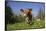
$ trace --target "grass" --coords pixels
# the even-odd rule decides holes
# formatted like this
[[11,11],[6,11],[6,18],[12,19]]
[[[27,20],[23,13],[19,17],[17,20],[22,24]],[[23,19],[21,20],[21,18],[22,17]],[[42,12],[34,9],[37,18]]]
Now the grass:
[[7,27],[8,30],[13,30],[24,29],[31,29],[40,28],[44,28],[45,26],[45,24],[43,20],[39,21],[33,21],[31,25],[24,22],[12,24],[8,24]]

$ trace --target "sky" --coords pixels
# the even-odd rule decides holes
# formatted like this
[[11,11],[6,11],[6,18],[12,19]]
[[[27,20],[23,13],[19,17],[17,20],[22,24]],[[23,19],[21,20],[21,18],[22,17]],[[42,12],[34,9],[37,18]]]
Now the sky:
[[19,2],[13,1],[15,2],[9,1],[8,2],[7,6],[8,4],[11,8],[13,13],[15,14],[19,14],[20,13],[20,9],[28,8],[32,8],[32,15],[36,16],[37,15],[39,10],[42,9],[46,8],[45,7],[45,4],[43,3],[33,2],[35,3],[31,2]]

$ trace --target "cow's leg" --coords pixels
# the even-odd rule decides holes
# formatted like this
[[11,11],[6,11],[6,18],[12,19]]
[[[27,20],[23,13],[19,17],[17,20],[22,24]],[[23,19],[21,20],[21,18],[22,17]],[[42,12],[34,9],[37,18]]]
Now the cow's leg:
[[29,19],[28,22],[30,24],[32,24],[32,19]]
[[30,24],[32,24],[32,20],[30,20]]
[[29,19],[27,16],[26,19],[25,23],[32,24],[32,19]]
[[30,21],[28,17],[27,17],[25,22],[29,24],[30,24]]
[[26,23],[28,23],[29,18],[27,16],[25,22]]

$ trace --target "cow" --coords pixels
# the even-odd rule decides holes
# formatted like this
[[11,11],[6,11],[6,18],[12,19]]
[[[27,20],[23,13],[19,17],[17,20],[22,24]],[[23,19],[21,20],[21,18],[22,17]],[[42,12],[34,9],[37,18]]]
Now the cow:
[[32,24],[32,9],[20,9],[20,11],[21,11],[23,16],[27,16],[26,17],[25,19],[28,24]]

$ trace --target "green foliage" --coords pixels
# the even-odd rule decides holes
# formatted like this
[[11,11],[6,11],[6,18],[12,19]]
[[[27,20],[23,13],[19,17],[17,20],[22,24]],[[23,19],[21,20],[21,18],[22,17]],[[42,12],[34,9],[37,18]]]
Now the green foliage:
[[5,2],[5,19],[6,25],[9,21],[10,24],[11,18],[11,17],[13,14],[12,13],[12,9],[8,6],[7,5],[8,2]]
[[7,29],[10,30],[22,29],[35,29],[36,27],[36,29],[40,28],[44,28],[45,26],[45,24],[43,20],[39,21],[33,21],[31,25],[24,22],[12,24],[8,24]]
[[24,17],[19,15],[20,16],[15,16],[16,22],[17,24],[17,22],[21,22],[25,21],[25,18]]
[[11,16],[14,15],[12,13],[12,9],[8,6],[7,5],[8,2],[6,0],[5,5],[5,30],[7,30],[7,25],[9,21],[10,24],[11,20]]
[[[34,28],[38,29],[41,28],[45,28],[45,23],[43,22],[46,22],[42,19],[39,21],[37,21],[33,16],[32,19],[32,24],[31,25],[26,23],[25,22],[25,18],[27,18],[20,15],[16,16],[18,15],[11,17],[15,19],[15,24],[9,24],[7,25],[7,29],[10,30],[22,29],[36,29]],[[12,21],[13,21],[13,20],[12,19]]]

